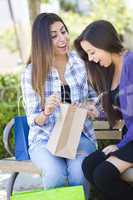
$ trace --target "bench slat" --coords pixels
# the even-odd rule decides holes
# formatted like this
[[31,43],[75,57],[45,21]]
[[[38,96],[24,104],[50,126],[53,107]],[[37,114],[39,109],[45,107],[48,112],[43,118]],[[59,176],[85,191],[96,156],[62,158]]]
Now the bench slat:
[[9,173],[18,172],[34,173],[40,174],[40,172],[30,160],[24,161],[17,161],[13,159],[2,159],[4,160],[0,160],[0,171]]
[[[93,123],[95,129],[110,129],[108,121],[106,121],[94,120]],[[121,120],[119,121],[118,121],[114,127],[112,127],[119,130],[120,129],[124,126],[124,122]]]
[[122,135],[122,133],[120,131],[116,130],[105,130],[107,131],[103,130],[99,130],[101,131],[97,130],[99,131],[95,130],[97,140],[98,139],[99,140],[103,140],[107,139],[112,140],[120,140]]

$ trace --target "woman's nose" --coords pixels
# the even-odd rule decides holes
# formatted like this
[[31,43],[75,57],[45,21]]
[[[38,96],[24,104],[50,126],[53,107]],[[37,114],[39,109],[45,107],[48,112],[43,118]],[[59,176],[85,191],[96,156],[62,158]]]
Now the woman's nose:
[[65,41],[65,36],[62,34],[59,35],[59,40],[60,42]]

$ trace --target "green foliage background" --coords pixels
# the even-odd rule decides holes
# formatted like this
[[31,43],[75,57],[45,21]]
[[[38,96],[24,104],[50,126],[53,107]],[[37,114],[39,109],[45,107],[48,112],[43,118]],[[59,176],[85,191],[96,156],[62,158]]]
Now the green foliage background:
[[3,132],[4,128],[9,121],[18,113],[17,108],[17,102],[18,98],[20,95],[20,91],[19,76],[17,75],[12,75],[8,74],[6,75],[0,75],[0,158],[2,158],[8,156],[9,156],[5,150],[4,148],[3,141]]
[[88,13],[88,15],[78,14],[80,13],[70,11],[68,12],[63,12],[65,11],[60,12],[60,14],[66,24],[67,25],[70,32],[70,37],[72,42],[83,30],[88,24],[96,20],[100,19],[104,19],[110,21],[115,27],[119,34],[125,34],[126,31],[133,31],[132,25],[133,21],[133,16],[131,11],[129,11],[125,5],[124,0],[118,1],[120,0],[92,0],[91,10]]
[[[62,3],[61,4],[61,8],[62,8],[59,14],[61,16],[68,27],[70,33],[71,43],[76,38],[89,23],[95,20],[99,19],[103,19],[108,20],[113,23],[117,30],[120,34],[124,34],[127,31],[133,32],[133,18],[132,11],[127,9],[126,5],[124,0],[88,0],[90,3],[90,10],[88,11],[88,15],[84,15],[75,11],[76,9],[75,5],[70,5],[68,10],[68,4]],[[14,36],[14,32],[13,28],[8,28],[7,30],[0,32],[0,42],[1,46],[3,46],[7,48],[12,52],[13,52],[17,51],[17,47],[15,43],[16,41]],[[42,3],[48,3],[48,0],[42,0]],[[64,0],[60,0],[60,2],[64,2]]]

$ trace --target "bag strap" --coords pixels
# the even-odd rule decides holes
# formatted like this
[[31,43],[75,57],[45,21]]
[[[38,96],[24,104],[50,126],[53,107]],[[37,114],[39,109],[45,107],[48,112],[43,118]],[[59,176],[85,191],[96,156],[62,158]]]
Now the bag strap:
[[20,104],[22,100],[23,109],[25,107],[23,99],[23,98],[22,94],[21,97],[20,95],[17,102],[17,106],[18,116],[21,116],[20,109]]

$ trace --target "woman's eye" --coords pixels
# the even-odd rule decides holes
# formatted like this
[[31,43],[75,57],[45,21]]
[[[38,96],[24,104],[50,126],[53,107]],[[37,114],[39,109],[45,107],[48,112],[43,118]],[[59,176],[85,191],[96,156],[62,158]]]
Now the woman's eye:
[[60,32],[63,34],[67,33],[66,32],[65,30]]
[[53,35],[51,36],[53,40],[55,38],[58,36],[56,35]]

